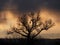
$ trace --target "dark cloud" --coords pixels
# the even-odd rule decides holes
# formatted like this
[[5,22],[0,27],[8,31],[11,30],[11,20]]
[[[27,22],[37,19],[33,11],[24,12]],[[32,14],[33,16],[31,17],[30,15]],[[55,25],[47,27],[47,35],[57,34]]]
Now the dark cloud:
[[9,0],[0,0],[0,11],[2,11],[4,7],[5,3]]
[[25,11],[23,12],[28,11],[34,11],[41,7],[41,5],[42,1],[40,0],[15,0],[12,2],[16,5],[17,5],[19,11]]
[[35,11],[43,7],[47,7],[48,9],[59,10],[60,10],[60,0],[13,0],[13,5],[16,5],[18,7],[18,11]]
[[46,0],[43,4],[44,6],[50,9],[56,10],[60,11],[60,0]]
[[[47,7],[49,9],[60,10],[60,0],[0,0],[0,10],[2,10],[5,4],[6,3],[11,6],[11,8],[14,6],[18,7],[16,9],[19,11],[25,11],[23,12],[30,11],[35,11],[43,7]],[[12,11],[14,9],[13,7]]]

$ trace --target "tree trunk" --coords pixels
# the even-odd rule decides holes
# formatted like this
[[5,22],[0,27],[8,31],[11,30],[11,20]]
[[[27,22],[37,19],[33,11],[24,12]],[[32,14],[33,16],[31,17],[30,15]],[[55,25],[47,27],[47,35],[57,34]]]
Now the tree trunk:
[[34,40],[32,40],[30,35],[31,33],[30,31],[27,37],[27,45],[33,45],[32,42]]

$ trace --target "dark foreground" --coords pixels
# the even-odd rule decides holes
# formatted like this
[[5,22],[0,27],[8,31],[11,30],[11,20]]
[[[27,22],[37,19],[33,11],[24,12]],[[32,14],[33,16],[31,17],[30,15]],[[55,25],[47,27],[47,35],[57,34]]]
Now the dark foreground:
[[[34,39],[31,45],[60,45],[60,39]],[[27,45],[27,40],[25,39],[0,39],[0,45],[4,45],[2,44],[7,45]],[[30,44],[29,43],[29,45],[30,45]]]

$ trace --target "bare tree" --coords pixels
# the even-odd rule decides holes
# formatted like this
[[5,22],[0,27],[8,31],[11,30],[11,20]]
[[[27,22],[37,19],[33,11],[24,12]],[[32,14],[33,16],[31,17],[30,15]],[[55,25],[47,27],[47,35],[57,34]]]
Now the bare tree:
[[[19,29],[14,27],[12,28],[13,32],[15,32],[27,38],[28,40],[34,39],[34,38],[39,35],[39,33],[41,33],[41,31],[43,31],[43,30],[47,30],[52,27],[54,24],[51,19],[50,20],[47,20],[45,22],[42,22],[41,18],[39,17],[39,13],[37,14],[36,17],[34,17],[34,13],[31,13],[31,16],[30,17],[31,17],[30,21],[28,20],[28,17],[27,16],[29,16],[29,15],[23,14],[20,21],[22,25],[22,28],[19,28]],[[37,34],[33,35],[33,36],[31,36],[31,32],[33,32],[35,30],[37,31]],[[23,33],[21,33],[21,30]],[[20,24],[18,24],[20,26]],[[29,22],[28,21],[29,21]],[[26,30],[26,31],[25,30]]]

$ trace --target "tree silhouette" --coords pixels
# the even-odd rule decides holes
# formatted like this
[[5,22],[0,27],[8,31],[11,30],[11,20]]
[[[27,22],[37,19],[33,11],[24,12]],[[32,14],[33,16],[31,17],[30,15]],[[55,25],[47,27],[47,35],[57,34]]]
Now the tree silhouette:
[[[27,38],[28,41],[35,38],[35,37],[39,35],[40,32],[41,34],[41,31],[46,30],[47,30],[53,26],[54,24],[51,19],[49,20],[44,21],[46,22],[42,22],[41,18],[39,17],[39,13],[35,16],[34,17],[34,13],[30,13],[32,14],[30,15],[23,14],[21,18],[20,16],[20,20],[21,24],[19,23],[18,25],[20,26],[22,23],[22,27],[18,28],[13,27],[12,29],[14,33],[15,32]],[[31,34],[34,30],[37,31],[37,34],[34,34],[32,37]],[[28,16],[31,17],[30,21],[28,20]],[[23,33],[21,33],[22,30]]]

